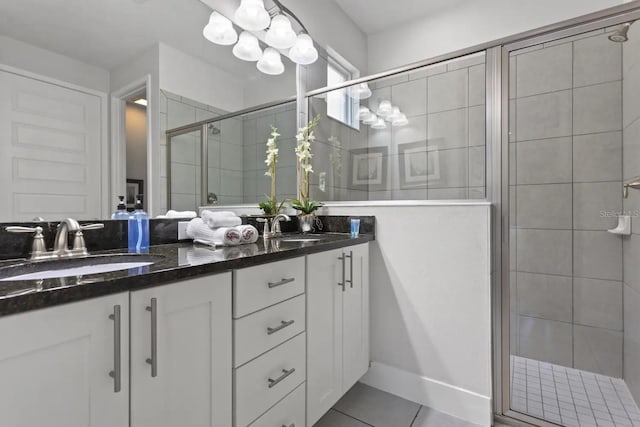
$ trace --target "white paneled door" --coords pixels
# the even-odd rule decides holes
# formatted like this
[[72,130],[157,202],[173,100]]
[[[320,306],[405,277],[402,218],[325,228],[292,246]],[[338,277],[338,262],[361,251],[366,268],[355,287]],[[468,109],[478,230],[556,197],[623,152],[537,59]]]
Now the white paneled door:
[[52,220],[68,217],[91,219],[103,217],[101,204],[102,192],[101,176],[106,176],[101,159],[101,100],[99,96],[40,80],[0,70],[0,154],[0,199],[5,207],[0,212],[0,221],[30,220],[37,216]]

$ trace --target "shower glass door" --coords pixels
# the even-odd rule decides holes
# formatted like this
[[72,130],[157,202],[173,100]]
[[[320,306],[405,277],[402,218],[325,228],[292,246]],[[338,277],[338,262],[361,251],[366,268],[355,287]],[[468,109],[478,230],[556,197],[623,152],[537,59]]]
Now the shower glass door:
[[505,47],[508,63],[509,262],[510,332],[509,382],[511,411],[528,416],[523,419],[541,424],[545,422],[570,426],[640,426],[640,412],[636,403],[640,401],[640,281],[637,273],[639,236],[612,233],[620,215],[633,215],[640,204],[640,192],[631,190],[628,199],[623,197],[623,185],[640,174],[640,104],[637,100],[640,87],[640,24],[603,28],[533,45],[520,43]]

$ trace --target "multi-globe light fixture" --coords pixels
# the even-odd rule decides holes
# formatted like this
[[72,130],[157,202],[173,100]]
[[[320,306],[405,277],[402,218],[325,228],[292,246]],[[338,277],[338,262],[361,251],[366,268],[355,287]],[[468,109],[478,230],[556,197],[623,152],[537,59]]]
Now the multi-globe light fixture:
[[[395,127],[407,125],[408,121],[406,115],[402,113],[399,107],[393,105],[389,100],[383,99],[378,102],[377,108],[373,112],[368,106],[359,106],[359,118],[363,124],[371,126],[374,129],[385,129],[388,123]],[[351,98],[362,100],[371,97],[372,93],[367,83],[363,83],[351,88]]]
[[[314,63],[319,56],[311,38],[298,18],[276,0],[274,2],[278,8],[278,13],[272,17],[264,6],[264,0],[241,0],[241,4],[233,15],[233,21],[214,10],[211,14],[208,23],[203,30],[204,37],[211,42],[222,45],[234,45],[232,52],[238,58],[245,61],[256,62],[257,69],[268,75],[278,75],[284,73],[284,65],[281,58],[281,53],[285,53],[295,64],[306,65]],[[302,28],[301,32],[296,34],[289,19],[283,12],[285,12],[295,19]],[[257,34],[265,30],[263,41],[269,46],[262,50]],[[238,36],[234,23],[243,30]]]

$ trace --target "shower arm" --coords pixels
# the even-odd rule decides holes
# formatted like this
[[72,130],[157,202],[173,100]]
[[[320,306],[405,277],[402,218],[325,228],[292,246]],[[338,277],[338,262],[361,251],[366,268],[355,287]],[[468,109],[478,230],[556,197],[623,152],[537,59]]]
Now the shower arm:
[[623,194],[624,198],[628,198],[629,194],[629,188],[640,190],[640,178],[633,180],[630,182],[624,184],[623,189]]

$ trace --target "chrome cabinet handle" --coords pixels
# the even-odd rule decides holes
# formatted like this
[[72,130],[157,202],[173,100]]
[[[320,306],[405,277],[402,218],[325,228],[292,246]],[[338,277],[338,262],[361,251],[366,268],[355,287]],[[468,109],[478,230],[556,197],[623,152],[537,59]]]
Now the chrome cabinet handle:
[[268,387],[271,388],[273,387],[295,372],[295,368],[291,368],[290,370],[282,369],[283,374],[279,377],[275,379],[273,379],[269,378],[268,380],[269,384]]
[[346,282],[345,278],[346,274],[345,269],[345,258],[344,254],[337,258],[342,261],[342,282],[339,282],[338,285],[342,287],[342,291],[345,292],[346,288]]
[[353,288],[353,253],[351,250],[349,255],[345,255],[346,258],[349,258],[350,262],[350,279],[344,281],[349,283],[351,288]]
[[286,284],[290,283],[295,281],[295,278],[283,278],[281,281],[277,282],[268,282],[268,286],[269,288],[273,288]]
[[156,377],[158,368],[157,341],[157,298],[151,298],[150,305],[145,308],[151,313],[151,357],[146,359],[146,363],[151,365],[151,377]]
[[[293,423],[288,426],[289,427],[295,427],[295,423]],[[284,423],[282,426],[283,427],[287,427]]]
[[273,328],[268,326],[267,330],[267,334],[270,335],[283,329],[295,323],[294,319],[289,321],[281,321],[281,324],[278,326]]
[[109,315],[109,319],[114,320],[114,369],[108,373],[114,380],[114,392],[117,393],[121,391],[121,305],[115,305],[113,309],[113,314]]

